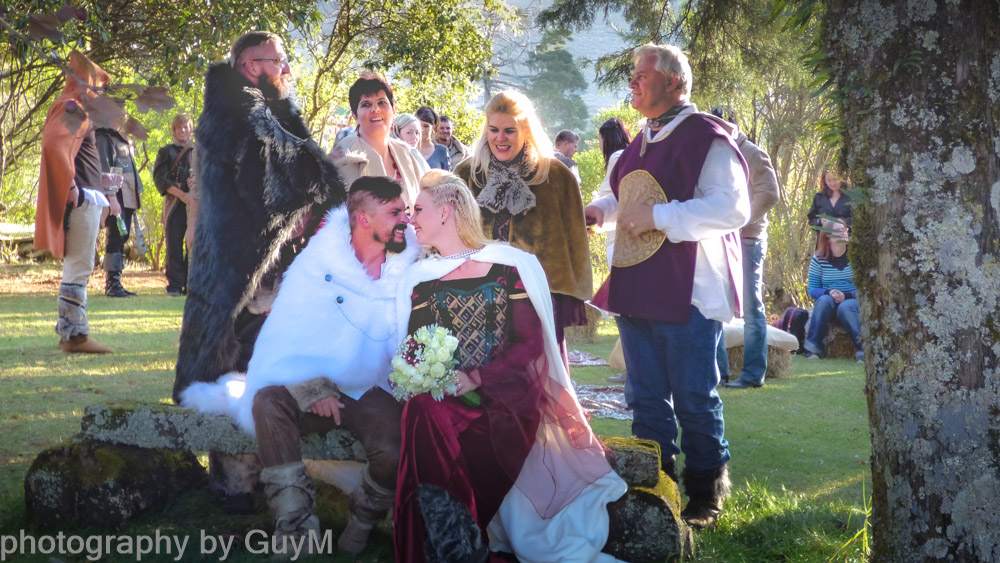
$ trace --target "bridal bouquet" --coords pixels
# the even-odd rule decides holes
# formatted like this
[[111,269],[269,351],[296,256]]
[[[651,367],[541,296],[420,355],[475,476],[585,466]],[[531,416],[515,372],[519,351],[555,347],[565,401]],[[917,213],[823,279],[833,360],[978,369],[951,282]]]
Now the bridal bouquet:
[[[389,377],[396,400],[404,401],[422,393],[430,393],[434,399],[441,401],[446,393],[455,394],[457,379],[455,352],[459,344],[458,339],[447,329],[433,324],[421,328],[406,338],[400,345],[396,355],[391,361],[392,369]],[[478,404],[478,397],[468,397],[476,392],[470,392],[462,396],[467,403],[474,405]]]

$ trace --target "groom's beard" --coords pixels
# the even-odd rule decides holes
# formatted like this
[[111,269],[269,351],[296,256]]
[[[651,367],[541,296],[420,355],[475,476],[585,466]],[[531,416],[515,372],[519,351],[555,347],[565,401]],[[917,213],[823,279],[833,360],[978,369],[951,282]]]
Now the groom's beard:
[[[394,228],[391,234],[391,238],[385,242],[385,247],[388,253],[401,253],[407,246],[405,235],[406,225],[401,225]],[[395,236],[396,232],[404,233],[401,241],[395,241]]]

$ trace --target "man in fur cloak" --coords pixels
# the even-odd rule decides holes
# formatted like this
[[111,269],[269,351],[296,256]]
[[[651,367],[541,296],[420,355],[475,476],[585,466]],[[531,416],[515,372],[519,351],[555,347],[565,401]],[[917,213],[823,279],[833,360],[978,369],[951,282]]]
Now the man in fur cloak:
[[335,167],[311,136],[292,93],[291,71],[279,37],[270,32],[251,32],[240,37],[234,44],[229,61],[211,65],[206,76],[204,107],[196,131],[199,186],[201,190],[199,223],[189,263],[188,294],[185,305],[173,395],[176,403],[182,390],[196,381],[214,381],[227,372],[246,370],[260,326],[270,306],[280,275],[317,225],[325,211],[346,201],[346,189]]
[[213,383],[196,383],[181,393],[182,405],[206,413],[229,414],[243,430],[257,437],[263,469],[259,475],[275,522],[275,538],[300,537],[319,531],[319,520],[314,514],[314,487],[299,446],[302,433],[325,432],[337,426],[351,431],[362,444],[367,462],[356,484],[349,486],[350,523],[337,541],[341,550],[356,554],[365,549],[370,532],[393,505],[401,439],[401,404],[392,397],[388,377],[399,337],[396,326],[396,301],[399,287],[420,249],[408,224],[400,182],[384,177],[363,177],[353,182],[348,203],[329,212],[325,223],[286,272],[272,310],[262,328],[242,386],[237,373]]

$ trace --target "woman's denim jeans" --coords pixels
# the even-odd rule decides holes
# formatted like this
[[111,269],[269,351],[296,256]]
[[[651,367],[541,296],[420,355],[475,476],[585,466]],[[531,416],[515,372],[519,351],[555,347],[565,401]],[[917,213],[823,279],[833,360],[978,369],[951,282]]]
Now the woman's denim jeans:
[[860,339],[861,325],[859,313],[859,305],[857,299],[846,299],[838,305],[834,301],[829,295],[823,295],[816,299],[809,323],[809,327],[804,346],[807,351],[819,355],[824,352],[823,343],[828,331],[830,321],[836,316],[837,319],[847,332],[853,342],[856,353],[863,351]]

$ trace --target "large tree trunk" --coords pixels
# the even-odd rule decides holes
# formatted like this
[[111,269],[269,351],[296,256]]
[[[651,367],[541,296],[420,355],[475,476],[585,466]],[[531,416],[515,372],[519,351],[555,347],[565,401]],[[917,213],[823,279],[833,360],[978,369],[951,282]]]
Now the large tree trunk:
[[873,452],[872,561],[1000,561],[1000,271],[998,229],[1000,214],[1000,132],[1000,7],[996,0],[906,0],[884,1],[828,0],[824,35],[845,124],[843,136],[844,158],[858,186],[865,189],[871,202],[856,208],[851,256],[862,301],[862,317],[867,330],[867,391]]

